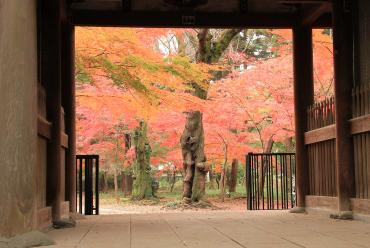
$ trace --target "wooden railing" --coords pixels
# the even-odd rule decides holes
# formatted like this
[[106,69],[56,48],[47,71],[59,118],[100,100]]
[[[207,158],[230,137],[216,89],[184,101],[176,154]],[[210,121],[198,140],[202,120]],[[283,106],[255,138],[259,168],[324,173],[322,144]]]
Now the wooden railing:
[[[354,154],[355,174],[356,198],[361,198],[370,199],[370,132],[368,131],[366,132],[360,132],[353,135]],[[358,86],[353,89],[353,104],[352,102],[353,114],[354,120],[357,119],[359,120],[369,115],[370,115],[370,84]]]
[[335,122],[335,108],[334,97],[331,97],[321,102],[315,103],[307,109],[307,118],[308,122],[307,125],[308,131],[313,130],[334,124]]

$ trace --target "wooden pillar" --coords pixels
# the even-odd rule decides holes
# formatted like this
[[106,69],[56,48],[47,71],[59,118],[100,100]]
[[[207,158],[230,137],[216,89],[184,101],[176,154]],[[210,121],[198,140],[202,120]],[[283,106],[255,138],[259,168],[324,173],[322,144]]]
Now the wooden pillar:
[[303,209],[305,206],[305,196],[309,194],[309,174],[307,150],[304,141],[304,134],[307,130],[307,110],[308,106],[312,105],[314,101],[313,72],[313,60],[312,37],[312,28],[310,27],[300,25],[293,28],[293,34],[294,74],[294,96],[295,118],[296,154],[296,176],[297,198],[297,209]]
[[61,216],[61,202],[64,198],[61,192],[61,178],[62,173],[61,156],[61,112],[61,29],[60,0],[56,1],[44,1],[45,5],[45,8],[43,12],[45,15],[44,21],[45,41],[43,44],[43,65],[45,76],[44,81],[46,85],[47,93],[47,105],[48,119],[52,122],[51,139],[48,149],[47,183],[47,203],[52,206],[52,216],[53,220],[60,220]]
[[350,198],[355,195],[354,179],[353,148],[352,139],[350,131],[350,125],[348,120],[352,118],[352,110],[351,106],[352,98],[351,94],[353,85],[353,42],[351,14],[349,9],[344,9],[351,7],[344,4],[349,1],[339,0],[333,0],[333,27],[334,49],[335,98],[336,112],[336,158],[337,180],[337,190],[339,203],[338,208],[340,214],[351,210],[350,205]]
[[70,212],[76,212],[76,139],[75,110],[75,97],[74,62],[75,51],[74,48],[75,38],[74,34],[75,30],[74,25],[67,22],[64,22],[62,26],[62,76],[63,98],[63,104],[65,111],[65,116],[66,132],[68,136],[68,148],[66,151],[66,190],[65,188],[66,196],[66,201],[69,201],[69,208]]

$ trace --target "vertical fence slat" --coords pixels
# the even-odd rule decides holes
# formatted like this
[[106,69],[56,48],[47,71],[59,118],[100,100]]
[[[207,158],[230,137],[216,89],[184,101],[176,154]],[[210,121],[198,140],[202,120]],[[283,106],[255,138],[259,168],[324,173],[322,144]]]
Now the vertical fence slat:
[[310,195],[329,196],[336,196],[335,169],[335,140],[329,140],[325,141],[308,145],[308,158],[310,189]]
[[294,207],[296,202],[295,192],[296,194],[295,183],[295,153],[275,153],[257,154],[249,153],[246,157],[246,162],[247,207],[250,210],[257,210],[261,209],[265,210],[286,209]]
[[99,213],[99,155],[76,155],[76,168],[78,177],[75,179],[78,181],[76,189],[78,192],[78,212],[82,214],[90,215],[95,213],[97,216]]

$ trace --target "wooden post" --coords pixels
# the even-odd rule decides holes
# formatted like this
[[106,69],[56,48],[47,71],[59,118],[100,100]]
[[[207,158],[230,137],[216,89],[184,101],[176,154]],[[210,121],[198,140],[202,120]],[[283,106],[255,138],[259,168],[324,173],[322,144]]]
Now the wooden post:
[[52,216],[53,220],[60,220],[61,216],[61,203],[64,198],[61,192],[62,183],[61,182],[62,178],[61,151],[61,122],[62,118],[61,107],[61,25],[60,0],[56,1],[44,1],[45,5],[44,13],[45,15],[45,22],[43,23],[45,32],[45,41],[43,44],[43,50],[45,53],[43,56],[43,66],[45,74],[45,82],[47,90],[47,97],[48,119],[52,122],[51,141],[48,148],[47,186],[47,203],[52,205]]
[[312,37],[312,28],[307,26],[302,26],[300,25],[293,28],[294,70],[294,96],[295,118],[296,152],[296,176],[297,198],[297,207],[294,211],[300,212],[304,210],[305,204],[305,198],[309,193],[309,172],[307,151],[304,140],[304,134],[307,130],[307,108],[314,103],[313,70],[313,60]]
[[73,25],[65,21],[62,26],[62,68],[63,100],[64,100],[63,104],[65,111],[66,132],[68,136],[68,148],[66,151],[66,190],[65,188],[66,196],[66,200],[69,201],[69,208],[70,212],[76,212],[76,144],[75,105],[75,91],[74,68],[74,60],[75,52],[74,47],[75,43],[74,36],[75,29]]
[[350,10],[344,9],[351,7],[344,4],[349,1],[339,0],[333,0],[333,26],[334,48],[335,99],[336,113],[335,119],[336,121],[336,157],[337,179],[338,205],[339,217],[347,214],[344,212],[351,211],[350,202],[350,198],[355,195],[354,179],[353,150],[353,146],[350,131],[350,125],[348,120],[352,118],[352,98],[351,94],[353,85],[353,41],[351,15]]

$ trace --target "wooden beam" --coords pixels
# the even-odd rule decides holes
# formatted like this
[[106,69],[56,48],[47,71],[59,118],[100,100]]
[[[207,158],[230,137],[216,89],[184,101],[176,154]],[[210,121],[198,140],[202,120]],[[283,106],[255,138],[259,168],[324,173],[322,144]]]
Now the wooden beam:
[[[338,209],[338,197],[320,196],[308,195],[310,196],[306,196],[307,207],[312,210],[315,209],[323,210],[324,209],[329,210],[333,210]],[[350,198],[351,204],[351,209],[357,214],[364,214],[369,215],[370,213],[370,199],[368,199]]]
[[314,95],[313,80],[313,58],[312,35],[312,28],[300,25],[293,28],[293,43],[294,65],[294,97],[295,119],[296,152],[296,168],[297,202],[297,207],[301,208],[305,207],[305,198],[309,193],[309,170],[307,150],[305,143],[305,132],[307,129],[307,108],[312,105],[314,100],[313,95]]
[[304,12],[303,13],[302,21],[302,25],[306,25],[310,26],[316,22],[320,17],[326,13],[331,12],[332,7],[331,3],[322,3],[324,4],[320,4],[317,6],[313,6]]
[[331,125],[329,126],[328,126],[310,131],[305,133],[305,145],[307,145],[321,142],[334,139],[336,138],[335,127],[335,125]]
[[321,196],[310,195],[306,196],[306,205],[308,209],[322,209],[333,210],[337,209],[338,204],[338,200],[337,197],[325,196]]
[[[327,126],[322,128],[316,129],[305,133],[305,144],[307,145],[321,142],[334,139],[336,138],[335,124],[333,125]],[[349,120],[350,130],[351,135],[355,135],[361,133],[370,132],[370,115],[365,115],[367,116],[363,116],[352,119]]]
[[351,129],[351,133],[352,135],[366,132],[370,132],[370,115],[365,115],[367,116],[363,116],[356,118],[350,120]]
[[48,149],[47,187],[47,204],[52,206],[52,214],[53,220],[59,220],[61,217],[61,207],[60,205],[64,197],[62,194],[62,186],[61,177],[62,173],[61,156],[61,121],[61,36],[61,24],[60,26],[61,15],[60,11],[61,7],[61,0],[55,1],[43,1],[44,4],[42,13],[46,16],[42,19],[46,21],[42,22],[44,32],[43,53],[43,72],[44,76],[43,81],[46,85],[47,95],[47,105],[48,119],[53,123],[51,131],[51,137]]
[[321,16],[311,25],[313,29],[314,28],[332,28],[332,14],[330,13],[326,13]]
[[49,122],[43,117],[39,115],[38,118],[38,135],[46,139],[50,140],[51,136],[51,132],[52,124]]
[[[72,10],[72,22],[78,26],[102,26],[125,27],[190,27],[202,27],[225,28],[241,27],[250,28],[292,28],[299,20],[299,16],[294,13],[216,13],[181,12],[133,12],[111,11],[77,10]],[[195,20],[191,25],[187,25],[183,20],[187,17],[191,17]]]
[[76,104],[74,70],[75,63],[74,59],[75,55],[75,29],[73,25],[63,21],[62,30],[62,67],[63,97],[64,101],[63,104],[65,111],[65,130],[68,136],[66,147],[67,147],[66,152],[66,174],[65,193],[66,201],[69,201],[69,208],[71,212],[76,212],[77,203],[76,202],[76,117]]
[[364,199],[352,198],[351,201],[351,208],[355,213],[362,214],[370,215],[370,199]]
[[348,121],[352,116],[352,98],[353,76],[352,70],[353,66],[352,21],[351,15],[344,8],[345,4],[345,0],[333,0],[333,26],[334,60],[335,89],[336,123],[336,164],[337,178],[338,206],[339,216],[351,210],[350,198],[355,196],[354,160],[353,155],[353,142],[350,134],[351,132],[350,124]]
[[248,5],[249,7],[248,1],[250,0],[239,0],[240,2],[240,10],[243,14],[244,13],[248,12]]
[[69,139],[68,135],[66,133],[62,133],[61,136],[61,147],[65,149],[68,149],[69,147],[69,142],[68,144]]
[[313,4],[324,3],[331,2],[331,0],[279,0],[279,3],[284,4]]

